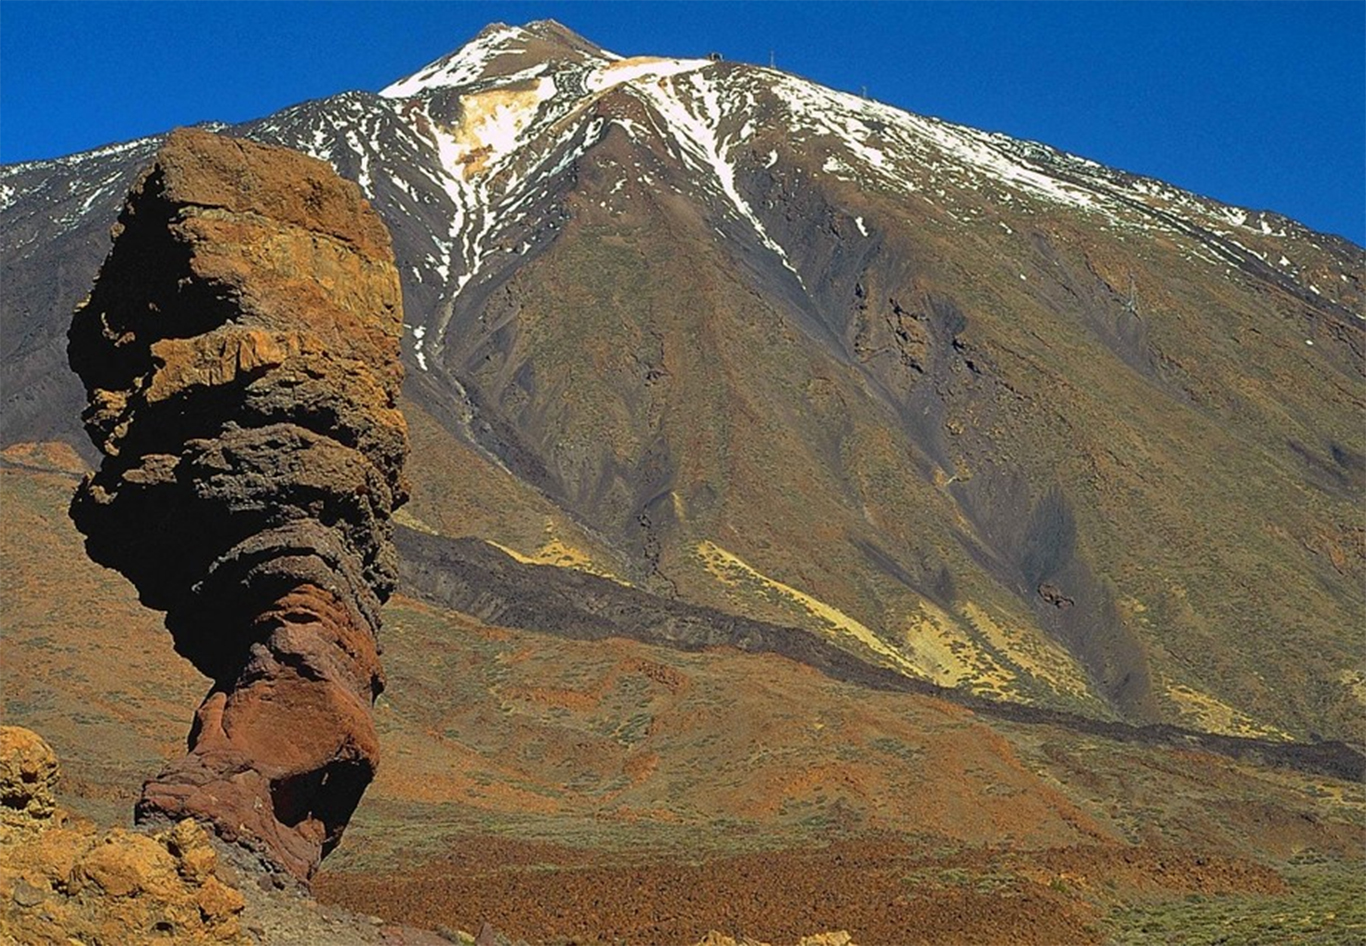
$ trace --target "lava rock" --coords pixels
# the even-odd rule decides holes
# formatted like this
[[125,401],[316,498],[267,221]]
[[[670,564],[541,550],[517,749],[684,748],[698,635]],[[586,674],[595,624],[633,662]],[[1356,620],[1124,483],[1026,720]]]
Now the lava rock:
[[70,510],[93,560],[119,570],[135,584],[144,603],[164,612],[177,649],[215,682],[190,732],[190,753],[146,784],[136,812],[140,821],[197,818],[296,877],[306,880],[335,843],[376,769],[379,745],[369,711],[384,684],[377,643],[381,607],[398,580],[390,515],[406,498],[407,429],[397,403],[404,373],[397,357],[404,311],[388,233],[355,184],[341,180],[327,164],[291,151],[193,129],[174,132],[133,186],[114,231],[114,242],[89,298],[76,309],[68,336],[68,358],[86,387],[85,428],[105,459],[78,489]]
[[[231,884],[204,829],[189,818],[152,835],[118,829],[102,830],[58,806],[52,793],[59,771],[55,753],[36,733],[17,727],[0,727],[0,793],[6,801],[4,822],[0,824],[0,942],[32,943],[36,946],[67,946],[71,943],[243,944],[239,920],[245,901]],[[20,785],[30,802],[22,807],[9,804],[16,796]]]
[[3,726],[0,730],[0,825],[8,827],[48,824],[56,808],[53,790],[59,777],[59,769],[55,753],[37,734],[21,727]]

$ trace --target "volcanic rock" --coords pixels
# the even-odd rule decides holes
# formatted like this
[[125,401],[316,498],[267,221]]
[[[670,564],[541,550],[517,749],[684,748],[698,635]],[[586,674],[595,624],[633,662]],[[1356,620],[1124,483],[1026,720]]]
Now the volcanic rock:
[[[243,943],[238,917],[245,904],[240,894],[220,876],[218,858],[204,829],[189,818],[153,836],[117,829],[103,831],[57,807],[51,791],[58,775],[57,758],[45,741],[27,729],[0,726],[0,789],[6,817],[0,835],[0,941],[40,944],[99,943]],[[22,807],[14,803],[22,797],[28,800]]]
[[58,778],[58,766],[55,753],[37,734],[21,727],[0,727],[0,832],[6,829],[40,827],[49,824],[56,807],[53,789]]
[[76,309],[69,334],[68,359],[87,387],[86,430],[104,456],[102,468],[81,483],[70,509],[91,557],[129,577],[147,606],[163,610],[177,650],[215,681],[191,728],[189,755],[146,784],[136,812],[140,820],[196,817],[296,877],[307,878],[334,845],[375,771],[379,747],[369,709],[384,685],[377,644],[379,609],[397,581],[390,515],[405,499],[406,424],[397,404],[403,374],[397,355],[403,308],[388,233],[354,184],[342,181],[326,164],[293,152],[193,130],[175,131],[131,189],[91,296]]
[[[853,946],[852,938],[847,931],[839,930],[818,933],[801,937],[796,946]],[[739,939],[712,929],[694,946],[770,946],[770,944],[743,936]]]

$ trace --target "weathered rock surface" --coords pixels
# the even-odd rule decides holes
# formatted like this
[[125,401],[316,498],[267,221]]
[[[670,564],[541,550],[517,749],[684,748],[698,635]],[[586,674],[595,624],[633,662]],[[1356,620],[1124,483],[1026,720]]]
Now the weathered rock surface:
[[80,486],[70,510],[92,558],[127,575],[147,605],[163,610],[177,650],[215,681],[190,730],[190,754],[147,783],[137,810],[139,819],[205,818],[227,840],[241,842],[271,864],[306,879],[336,842],[377,767],[378,744],[369,708],[384,685],[378,653],[379,609],[397,581],[389,515],[408,498],[402,468],[407,452],[406,425],[397,405],[403,373],[397,355],[403,308],[388,233],[353,183],[342,181],[326,164],[293,152],[190,129],[173,133],[130,192],[92,295],[75,313],[69,335],[69,360],[87,389],[86,430],[104,455],[103,466]]
[[59,776],[56,757],[44,741],[30,730],[0,726],[0,792],[4,817],[0,832],[0,941],[35,944],[202,943],[245,943],[238,920],[244,904],[241,894],[219,875],[219,860],[204,829],[189,818],[153,836],[117,829],[103,831],[57,807],[52,791]]
[[49,824],[57,807],[53,791],[59,773],[56,755],[42,739],[30,730],[19,727],[0,727],[0,841],[12,830],[28,831]]

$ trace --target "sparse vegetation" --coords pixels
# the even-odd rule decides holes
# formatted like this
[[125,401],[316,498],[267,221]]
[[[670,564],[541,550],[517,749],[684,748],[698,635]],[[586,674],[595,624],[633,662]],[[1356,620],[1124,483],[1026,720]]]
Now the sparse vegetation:
[[1209,897],[1197,895],[1115,907],[1105,919],[1113,946],[1266,946],[1273,943],[1288,946],[1346,946],[1366,943],[1366,903],[1362,862],[1325,861],[1317,865],[1297,865],[1284,872],[1290,890],[1279,896],[1228,895]]
[[[718,858],[819,850],[832,841],[890,832],[906,845],[895,875],[897,894],[927,905],[968,897],[984,917],[1017,908],[1024,893],[1097,918],[1127,936],[1155,936],[1185,923],[1196,929],[1211,910],[1252,916],[1246,933],[1357,936],[1352,910],[1333,907],[1350,892],[1351,868],[1340,856],[1366,835],[1366,803],[1361,787],[1207,756],[1119,744],[1049,728],[985,721],[964,710],[915,696],[871,692],[762,655],[676,652],[623,640],[584,642],[503,629],[400,597],[386,611],[387,672],[404,685],[389,688],[376,709],[386,761],[328,869],[408,886],[394,873],[481,854],[499,843],[551,844],[559,854],[529,853],[527,873],[571,877],[584,857],[610,870],[661,858],[713,873]],[[30,671],[25,679],[6,678],[8,715],[31,715],[80,750],[68,754],[75,803],[90,814],[125,819],[138,776],[182,744],[182,702],[200,697],[204,683],[190,677],[174,700],[164,697],[166,675],[185,671],[153,616],[136,607],[129,589],[79,557],[78,541],[60,514],[69,479],[47,485],[26,482],[26,502],[8,504],[11,516],[42,515],[54,528],[4,534],[6,575],[21,592],[5,597],[5,649]],[[1259,858],[1268,825],[1302,849],[1292,866],[1286,895],[1202,893],[1179,878],[1169,895],[1136,898],[1133,877],[1101,871],[1080,882],[1062,869],[1036,875],[1020,865],[970,859],[978,844],[1012,835],[1017,848],[1086,843],[1094,831],[1117,842],[1221,847]],[[82,590],[52,611],[32,589],[58,579]],[[374,913],[380,894],[327,885]],[[1288,923],[1296,909],[1322,925],[1322,932]],[[57,558],[74,564],[58,576],[40,564]],[[615,890],[627,875],[607,872],[602,882]],[[981,826],[976,837],[950,839],[965,826]],[[627,762],[648,752],[656,761],[633,769]],[[124,608],[117,635],[106,617]],[[19,539],[45,544],[15,554]],[[113,677],[110,653],[127,654]]]

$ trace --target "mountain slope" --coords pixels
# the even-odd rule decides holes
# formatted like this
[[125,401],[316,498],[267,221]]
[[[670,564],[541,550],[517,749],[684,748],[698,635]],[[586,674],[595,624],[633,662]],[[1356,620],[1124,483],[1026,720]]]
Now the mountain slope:
[[[876,688],[774,654],[695,646],[690,636],[743,628],[742,642],[782,630],[736,619],[699,620],[702,608],[639,606],[644,594],[570,570],[527,566],[486,547],[467,569],[409,554],[420,569],[440,565],[447,593],[468,580],[479,598],[479,614],[461,614],[399,594],[385,610],[385,659],[392,684],[376,706],[384,758],[377,778],[314,889],[319,898],[408,923],[475,929],[485,922],[532,942],[603,940],[695,942],[712,927],[791,943],[807,929],[847,928],[858,942],[1084,942],[1116,939],[1095,928],[1111,908],[1135,901],[1160,917],[1166,903],[1194,913],[1181,926],[1267,942],[1293,927],[1335,942],[1351,940],[1366,924],[1357,896],[1365,827],[1360,755],[1349,772],[1312,765],[1311,753],[1328,746],[1288,747],[1273,763],[1200,751],[1216,740],[1136,741],[1107,723],[1086,731],[1002,711],[976,711],[929,694]],[[108,824],[129,817],[141,775],[183,752],[183,707],[210,683],[171,650],[158,614],[138,606],[131,586],[86,558],[64,508],[82,466],[69,450],[10,448],[0,458],[0,493],[11,527],[0,534],[4,665],[25,668],[4,681],[5,720],[38,726],[63,756],[63,793],[71,806]],[[685,648],[601,634],[639,609]],[[324,922],[309,902],[290,895],[278,907],[296,922]],[[435,550],[482,543],[427,538]],[[1146,939],[1171,940],[1140,915]],[[350,936],[334,926],[312,939]]]
[[[818,633],[869,664],[1006,700],[1241,734],[1363,738],[1366,680],[1351,633],[1366,605],[1360,502],[1366,478],[1362,249],[1273,215],[1232,208],[1040,146],[928,119],[744,63],[616,57],[553,23],[490,27],[467,46],[375,94],[353,92],[297,106],[231,131],[324,157],[363,187],[391,229],[404,286],[415,464],[412,526],[495,542],[527,560],[597,571],[656,594]],[[101,258],[122,191],[157,143],[151,138],[59,160],[3,169],[4,442],[78,438],[78,393],[64,371],[65,325]]]

